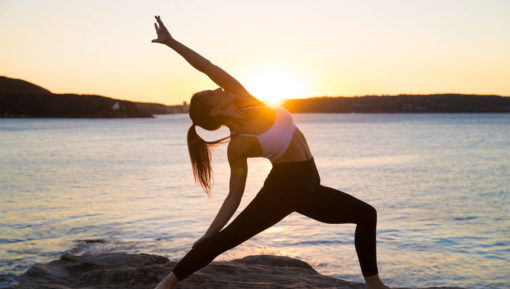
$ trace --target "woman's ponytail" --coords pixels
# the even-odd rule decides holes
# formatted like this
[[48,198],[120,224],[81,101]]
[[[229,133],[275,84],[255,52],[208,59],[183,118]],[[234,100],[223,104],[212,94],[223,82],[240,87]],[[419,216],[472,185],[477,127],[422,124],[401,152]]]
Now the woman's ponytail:
[[220,144],[228,140],[230,137],[223,138],[219,140],[212,142],[207,142],[198,135],[196,131],[196,125],[192,124],[188,131],[187,136],[188,148],[194,176],[196,182],[200,183],[200,184],[209,197],[213,181],[213,173],[211,165],[211,148],[216,145]]

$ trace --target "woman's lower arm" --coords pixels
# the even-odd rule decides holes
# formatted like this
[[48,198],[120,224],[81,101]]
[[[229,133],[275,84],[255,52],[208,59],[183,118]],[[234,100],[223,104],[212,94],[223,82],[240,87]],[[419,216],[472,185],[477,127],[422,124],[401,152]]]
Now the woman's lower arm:
[[218,213],[206,233],[208,235],[216,233],[220,231],[230,219],[237,209],[240,203],[240,199],[238,199],[228,196],[223,203]]
[[210,61],[194,51],[183,44],[174,39],[170,40],[166,42],[167,47],[168,46],[179,54],[191,65],[196,69],[202,72],[204,72],[213,65]]

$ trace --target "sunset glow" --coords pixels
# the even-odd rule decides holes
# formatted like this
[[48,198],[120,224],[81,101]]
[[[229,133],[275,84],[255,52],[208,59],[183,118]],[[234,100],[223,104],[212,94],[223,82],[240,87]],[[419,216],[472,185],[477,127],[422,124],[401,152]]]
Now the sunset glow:
[[309,80],[302,74],[295,70],[276,67],[260,67],[250,71],[245,79],[244,84],[250,93],[259,99],[271,106],[278,106],[284,99],[297,98],[303,98],[312,96],[314,92],[310,89]]

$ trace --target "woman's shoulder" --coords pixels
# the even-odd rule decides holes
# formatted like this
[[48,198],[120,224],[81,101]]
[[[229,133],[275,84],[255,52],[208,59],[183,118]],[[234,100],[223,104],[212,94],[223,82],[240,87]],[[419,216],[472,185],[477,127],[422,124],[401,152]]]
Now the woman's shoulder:
[[243,135],[235,134],[231,134],[229,145],[228,143],[227,153],[229,157],[242,158],[255,157],[259,156],[254,152],[254,147],[256,144],[256,140],[254,137]]
[[228,145],[229,150],[242,150],[251,147],[251,142],[253,138],[251,135],[235,133],[231,133],[230,136],[230,141]]
[[241,97],[237,96],[235,101],[236,105],[238,108],[249,107],[256,107],[254,106],[261,107],[268,107],[266,104],[250,94],[249,95]]

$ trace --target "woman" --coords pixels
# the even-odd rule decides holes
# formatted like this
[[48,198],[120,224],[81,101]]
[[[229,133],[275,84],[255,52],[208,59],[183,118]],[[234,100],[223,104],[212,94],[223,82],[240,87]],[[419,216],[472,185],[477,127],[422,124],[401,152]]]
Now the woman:
[[[155,27],[158,37],[151,42],[165,44],[181,55],[195,68],[209,76],[221,88],[199,92],[193,95],[190,102],[189,114],[193,123],[188,132],[187,140],[194,176],[208,194],[211,188],[212,172],[209,147],[229,140],[227,152],[231,171],[230,178],[229,193],[207,232],[193,244],[193,248],[183,257],[170,274],[159,283],[156,289],[164,289],[173,288],[176,283],[208,264],[218,255],[240,244],[253,236],[277,223],[292,212],[297,212],[319,221],[327,223],[356,223],[355,245],[367,289],[389,288],[379,280],[376,259],[376,210],[371,206],[343,192],[321,185],[320,180],[314,161],[302,132],[294,125],[291,114],[282,108],[272,109],[254,97],[234,78],[217,66],[173,38],[164,25],[159,16],[156,17]],[[262,188],[248,206],[227,226],[223,228],[238,208],[243,194],[248,170],[247,161],[249,157],[266,157],[271,161],[273,166]],[[229,128],[232,136],[213,142],[206,142],[195,132],[196,125],[208,130],[216,130],[223,125]]]

